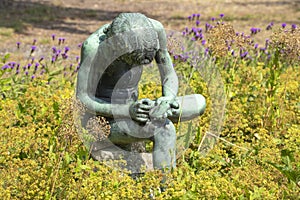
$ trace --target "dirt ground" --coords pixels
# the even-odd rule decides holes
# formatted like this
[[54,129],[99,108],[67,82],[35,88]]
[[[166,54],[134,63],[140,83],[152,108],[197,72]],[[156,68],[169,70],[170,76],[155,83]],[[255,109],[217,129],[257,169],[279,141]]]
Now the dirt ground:
[[140,12],[150,17],[161,21],[165,28],[175,30],[182,31],[188,24],[187,17],[194,13],[200,13],[201,26],[210,21],[212,17],[218,17],[222,12],[225,16],[225,21],[231,23],[237,32],[241,32],[250,33],[250,28],[253,27],[264,29],[271,22],[278,26],[282,23],[293,24],[300,26],[300,0],[182,0],[184,1],[175,0],[72,0],[1,0],[0,7],[0,39],[1,45],[0,49],[4,48],[11,43],[15,44],[16,40],[26,41],[35,38],[49,38],[52,33],[67,38],[72,42],[77,44],[86,38],[103,24],[111,21],[118,13],[125,12]]

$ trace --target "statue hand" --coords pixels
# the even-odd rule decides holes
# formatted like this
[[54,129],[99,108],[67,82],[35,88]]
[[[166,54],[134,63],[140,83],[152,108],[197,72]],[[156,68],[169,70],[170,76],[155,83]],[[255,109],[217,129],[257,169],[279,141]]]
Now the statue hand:
[[174,98],[165,96],[157,99],[156,99],[154,107],[150,112],[150,118],[159,119],[164,119],[171,116],[179,114],[180,110],[179,109],[179,105]]
[[170,103],[171,110],[170,108],[167,112],[167,116],[170,117],[175,117],[180,115],[181,110],[178,102],[176,101],[172,101],[174,102]]
[[138,122],[145,123],[150,119],[149,116],[149,111],[153,108],[154,104],[154,103],[152,100],[148,99],[142,99],[137,101],[130,105],[129,112],[132,119]]

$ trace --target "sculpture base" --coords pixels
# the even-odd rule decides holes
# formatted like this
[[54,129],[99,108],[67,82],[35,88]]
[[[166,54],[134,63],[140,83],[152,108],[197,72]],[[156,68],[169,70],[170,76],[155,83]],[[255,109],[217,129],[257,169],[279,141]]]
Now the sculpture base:
[[103,162],[109,166],[116,168],[120,170],[125,170],[129,172],[130,173],[142,173],[144,172],[153,170],[153,166],[152,153],[141,153],[129,151],[124,150],[107,141],[101,141],[94,143],[92,148],[91,150],[91,154],[93,158],[102,162]]

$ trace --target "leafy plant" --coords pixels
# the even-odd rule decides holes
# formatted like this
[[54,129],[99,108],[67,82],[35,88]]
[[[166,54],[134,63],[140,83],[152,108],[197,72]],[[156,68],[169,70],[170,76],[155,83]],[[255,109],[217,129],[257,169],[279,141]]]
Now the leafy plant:
[[297,164],[295,159],[294,156],[294,151],[286,150],[288,149],[285,149],[281,150],[281,160],[282,164],[275,163],[271,162],[267,162],[281,172],[289,181],[290,182],[294,182],[299,188],[300,186],[300,170],[299,166],[295,165]]

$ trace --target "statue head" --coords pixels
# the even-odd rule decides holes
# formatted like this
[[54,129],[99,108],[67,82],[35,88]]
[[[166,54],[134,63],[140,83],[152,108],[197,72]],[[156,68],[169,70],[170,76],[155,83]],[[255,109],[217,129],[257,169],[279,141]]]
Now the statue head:
[[[112,22],[104,31],[104,32],[108,38],[118,34],[123,34],[130,31],[131,37],[133,42],[138,42],[139,48],[133,50],[121,56],[119,59],[131,65],[138,64],[136,65],[145,64],[149,64],[154,58],[156,53],[159,48],[159,44],[157,32],[155,30],[151,22],[145,15],[138,13],[122,13],[116,17]],[[125,36],[126,38],[126,33]]]

